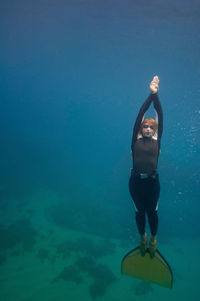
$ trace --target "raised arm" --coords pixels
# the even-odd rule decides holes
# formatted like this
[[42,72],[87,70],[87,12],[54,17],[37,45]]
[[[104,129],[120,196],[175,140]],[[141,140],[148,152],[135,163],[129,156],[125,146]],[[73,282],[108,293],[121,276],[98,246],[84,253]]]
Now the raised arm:
[[160,140],[162,135],[163,127],[163,115],[161,105],[157,94],[159,89],[159,80],[158,76],[154,76],[153,80],[151,82],[149,87],[150,87],[151,94],[148,97],[142,106],[138,114],[133,130],[132,141],[131,147],[132,153],[136,141],[137,139],[141,124],[142,121],[145,114],[152,102],[153,100],[154,107],[157,114],[158,122],[158,135],[157,137],[159,145],[160,147]]
[[154,107],[156,111],[158,120],[158,140],[160,144],[161,135],[162,137],[163,127],[163,114],[161,105],[157,94],[153,94],[153,101]]
[[145,114],[149,108],[153,100],[153,94],[151,93],[141,107],[137,117],[134,125],[132,139],[131,150],[133,151],[134,146],[137,139],[138,134],[140,129],[141,123]]

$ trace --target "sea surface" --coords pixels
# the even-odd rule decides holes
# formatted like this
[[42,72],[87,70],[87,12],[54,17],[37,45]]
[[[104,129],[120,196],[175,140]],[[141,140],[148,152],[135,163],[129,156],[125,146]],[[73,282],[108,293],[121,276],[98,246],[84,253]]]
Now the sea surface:
[[[0,0],[0,220],[0,301],[135,301],[144,300],[153,301],[198,300],[200,296],[199,286],[200,272],[200,209],[199,176],[200,162],[200,0],[194,0],[122,0]],[[139,244],[139,236],[135,222],[134,206],[128,191],[128,182],[132,165],[130,150],[133,125],[140,107],[149,94],[149,84],[155,74],[160,78],[159,96],[164,114],[164,129],[158,168],[161,186],[159,205],[158,249],[170,265],[174,275],[173,290],[126,276],[121,274],[121,261],[124,255]],[[155,114],[151,107],[148,115]]]

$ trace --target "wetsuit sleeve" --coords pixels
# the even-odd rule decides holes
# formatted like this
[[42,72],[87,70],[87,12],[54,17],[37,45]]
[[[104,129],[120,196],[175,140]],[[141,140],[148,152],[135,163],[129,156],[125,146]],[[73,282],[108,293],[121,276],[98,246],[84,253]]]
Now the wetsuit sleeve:
[[153,100],[153,94],[150,94],[146,100],[143,104],[142,107],[141,107],[135,122],[133,130],[132,141],[131,148],[133,154],[133,148],[134,150],[135,143],[137,139],[138,133],[139,132],[142,120],[145,114]]
[[163,130],[163,114],[161,105],[157,94],[153,94],[152,96],[153,98],[153,102],[155,110],[157,114],[158,120],[158,139],[159,145],[160,147],[160,142]]

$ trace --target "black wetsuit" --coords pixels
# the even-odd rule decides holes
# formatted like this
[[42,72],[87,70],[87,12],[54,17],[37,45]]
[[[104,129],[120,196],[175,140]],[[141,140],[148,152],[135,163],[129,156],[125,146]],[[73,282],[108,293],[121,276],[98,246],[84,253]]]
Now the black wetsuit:
[[[157,171],[157,163],[160,151],[160,142],[162,134],[163,126],[163,117],[162,110],[159,99],[157,94],[150,94],[149,96],[142,106],[137,117],[133,130],[132,143],[131,147],[133,160],[133,168],[131,172],[131,176],[129,182],[129,189],[136,208],[136,221],[138,228],[140,234],[143,235],[145,232],[145,213],[147,213],[150,229],[152,235],[156,235],[158,226],[158,217],[157,212],[158,202],[160,191],[160,186],[159,179]],[[152,102],[156,111],[158,119],[158,124],[157,137],[150,138],[142,137],[144,136],[138,137],[141,125],[142,120],[145,114]]]

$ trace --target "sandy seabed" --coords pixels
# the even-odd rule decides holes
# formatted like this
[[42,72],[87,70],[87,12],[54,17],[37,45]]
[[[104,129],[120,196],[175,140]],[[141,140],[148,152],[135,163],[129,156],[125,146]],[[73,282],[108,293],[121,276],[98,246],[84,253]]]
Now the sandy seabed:
[[[38,234],[34,238],[34,246],[30,249],[30,244],[26,245],[23,240],[8,247],[3,249],[0,254],[0,301],[52,301],[81,300],[85,301],[98,300],[106,301],[135,300],[180,300],[185,301],[198,299],[200,295],[199,291],[200,265],[198,257],[200,253],[200,240],[191,240],[173,239],[173,243],[159,243],[158,248],[170,265],[172,269],[174,278],[173,289],[164,288],[157,285],[128,277],[121,274],[121,261],[123,257],[132,248],[128,246],[123,246],[120,240],[114,239],[110,240],[83,232],[69,229],[63,229],[53,224],[46,216],[45,209],[51,204],[56,202],[55,197],[46,194],[42,196],[43,201],[33,202],[33,198],[29,203],[30,205],[28,209],[17,211],[14,203],[2,215],[2,224],[7,226],[14,220],[25,218],[31,221]],[[29,232],[23,232],[27,242]],[[133,249],[136,245],[138,241],[133,241]],[[2,232],[10,235],[10,231]]]

